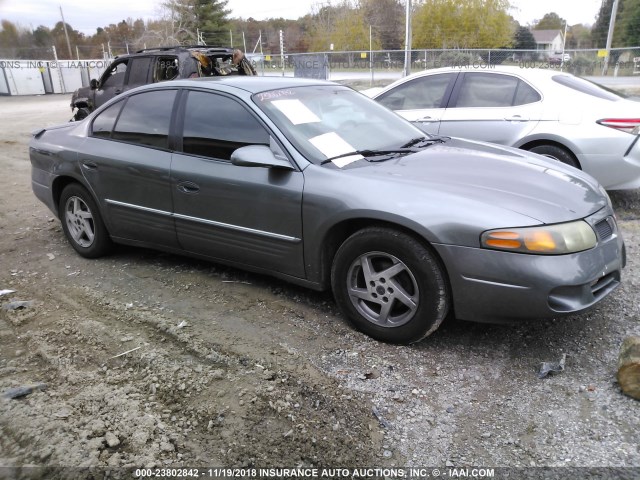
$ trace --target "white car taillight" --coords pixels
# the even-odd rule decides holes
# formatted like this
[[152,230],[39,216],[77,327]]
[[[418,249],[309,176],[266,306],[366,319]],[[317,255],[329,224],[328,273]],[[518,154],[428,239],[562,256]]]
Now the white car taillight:
[[636,135],[640,134],[640,118],[623,119],[621,118],[608,118],[606,119],[596,120],[598,124],[619,130]]

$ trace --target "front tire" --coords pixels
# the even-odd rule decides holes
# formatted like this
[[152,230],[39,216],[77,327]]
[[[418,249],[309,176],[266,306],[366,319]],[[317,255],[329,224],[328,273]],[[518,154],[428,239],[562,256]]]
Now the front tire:
[[418,342],[436,330],[447,315],[450,304],[450,294],[443,270],[434,254],[420,242],[407,234],[387,228],[371,227],[356,232],[341,245],[334,259],[331,277],[332,287],[336,301],[342,311],[360,331],[376,339],[392,343],[407,344]]
[[85,188],[78,184],[74,183],[66,186],[62,192],[59,204],[59,217],[62,223],[63,230],[71,246],[82,256],[86,258],[96,258],[104,255],[112,249],[112,241],[102,220],[100,212],[93,198]]

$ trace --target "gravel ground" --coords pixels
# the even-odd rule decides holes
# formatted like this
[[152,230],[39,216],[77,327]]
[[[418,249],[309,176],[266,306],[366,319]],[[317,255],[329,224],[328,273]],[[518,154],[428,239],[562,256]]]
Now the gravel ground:
[[[19,300],[32,302],[19,311],[0,310],[0,393],[19,386],[47,384],[29,395],[16,400],[0,399],[0,476],[16,477],[25,465],[51,466],[152,467],[174,466],[283,467],[495,466],[640,467],[640,403],[622,394],[615,379],[618,350],[625,337],[640,334],[638,291],[640,280],[640,191],[612,192],[611,196],[627,246],[628,262],[621,288],[589,312],[560,319],[513,326],[494,326],[450,320],[422,343],[409,347],[381,344],[353,330],[338,312],[330,294],[308,291],[265,276],[143,249],[120,248],[112,256],[92,261],[78,257],[65,240],[59,223],[31,192],[27,144],[30,130],[68,120],[68,96],[0,98],[0,165],[5,173],[0,178],[0,289],[16,290],[0,297],[0,305]],[[535,375],[540,362],[558,360],[566,354],[566,370],[541,380]]]

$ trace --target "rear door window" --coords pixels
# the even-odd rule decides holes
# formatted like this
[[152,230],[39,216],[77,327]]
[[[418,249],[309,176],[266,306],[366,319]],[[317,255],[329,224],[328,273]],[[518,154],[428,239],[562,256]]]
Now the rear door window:
[[165,81],[173,79],[177,77],[179,72],[178,67],[178,57],[159,57],[156,61],[154,71],[154,77],[153,81],[156,82]]
[[92,134],[94,137],[109,138],[118,115],[124,103],[120,101],[107,108],[94,119],[92,126]]
[[530,86],[518,78],[510,75],[479,73],[465,73],[457,95],[455,107],[459,108],[508,107],[536,102],[541,99],[540,95]]
[[131,59],[131,64],[128,81],[128,87],[132,88],[138,86],[147,84],[148,82],[149,67],[150,67],[152,60],[150,57],[140,57]]
[[521,80],[519,81],[513,104],[514,106],[523,105],[536,102],[541,100],[540,94],[532,87],[525,82]]
[[178,90],[160,90],[158,91],[146,92],[129,97],[118,119],[112,135],[112,139],[130,143],[164,149],[168,148],[168,138],[174,102]]

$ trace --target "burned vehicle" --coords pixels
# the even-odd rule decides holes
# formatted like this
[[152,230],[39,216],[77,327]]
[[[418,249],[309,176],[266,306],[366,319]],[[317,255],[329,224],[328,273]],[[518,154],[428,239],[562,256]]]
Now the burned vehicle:
[[117,56],[99,80],[92,79],[89,86],[77,89],[72,95],[71,106],[74,121],[82,120],[94,110],[122,92],[142,85],[170,80],[199,77],[227,75],[256,75],[256,70],[241,50],[228,48],[215,48],[203,46],[174,46],[145,49],[132,54]]

